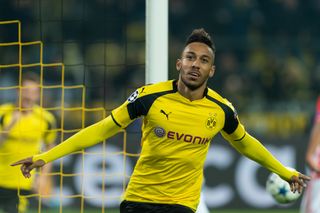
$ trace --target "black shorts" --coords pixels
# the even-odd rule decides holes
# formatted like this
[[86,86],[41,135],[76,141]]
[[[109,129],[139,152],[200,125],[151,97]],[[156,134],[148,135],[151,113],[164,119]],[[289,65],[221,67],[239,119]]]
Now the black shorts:
[[120,207],[120,213],[194,213],[194,212],[191,208],[184,206],[176,204],[165,204],[151,203],[137,202],[127,201],[125,200],[121,202]]
[[[9,189],[3,188],[0,187],[0,213],[2,209],[4,213],[18,213],[19,198],[18,194],[18,190],[13,189]],[[20,194],[25,195],[31,194],[30,193],[30,192],[26,190],[20,190]]]

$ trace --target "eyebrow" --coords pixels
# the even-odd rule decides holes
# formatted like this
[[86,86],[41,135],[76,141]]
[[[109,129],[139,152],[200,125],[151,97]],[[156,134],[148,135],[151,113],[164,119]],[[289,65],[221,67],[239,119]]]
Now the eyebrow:
[[[189,52],[185,52],[185,54],[191,54],[196,55],[196,53],[192,51],[187,51]],[[204,57],[211,58],[209,55],[205,54],[201,55],[200,56],[200,57]]]

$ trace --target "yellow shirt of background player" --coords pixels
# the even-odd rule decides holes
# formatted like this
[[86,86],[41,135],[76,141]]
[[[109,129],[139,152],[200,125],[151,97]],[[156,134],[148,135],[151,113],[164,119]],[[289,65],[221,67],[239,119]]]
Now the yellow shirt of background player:
[[[55,119],[52,114],[36,105],[30,114],[21,117],[10,130],[7,138],[1,146],[0,144],[0,187],[13,189],[21,188],[20,189],[30,190],[32,185],[33,178],[29,179],[24,178],[19,167],[13,167],[9,165],[17,159],[18,159],[27,157],[39,153],[41,149],[42,142],[49,144],[54,142],[56,137],[56,131],[54,129],[56,125]],[[12,114],[15,110],[15,106],[11,104],[7,104],[0,106],[0,133],[5,126],[9,124],[12,118]]]

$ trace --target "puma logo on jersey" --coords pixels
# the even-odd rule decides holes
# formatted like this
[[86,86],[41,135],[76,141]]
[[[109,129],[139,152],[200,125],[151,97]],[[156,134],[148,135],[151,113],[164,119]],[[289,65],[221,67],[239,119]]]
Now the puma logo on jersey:
[[167,119],[168,121],[169,119],[169,115],[173,112],[166,113],[165,111],[161,109],[160,112],[161,113],[165,115]]

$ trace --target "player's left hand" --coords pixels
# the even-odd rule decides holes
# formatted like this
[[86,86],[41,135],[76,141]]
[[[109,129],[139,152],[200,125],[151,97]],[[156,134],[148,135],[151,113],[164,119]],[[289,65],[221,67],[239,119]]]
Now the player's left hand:
[[290,187],[292,192],[295,193],[297,190],[299,194],[300,193],[301,193],[304,187],[305,188],[307,186],[307,182],[310,181],[311,178],[309,176],[299,173],[299,177],[296,176],[292,176],[290,182],[289,180]]

